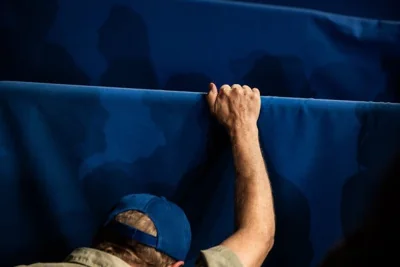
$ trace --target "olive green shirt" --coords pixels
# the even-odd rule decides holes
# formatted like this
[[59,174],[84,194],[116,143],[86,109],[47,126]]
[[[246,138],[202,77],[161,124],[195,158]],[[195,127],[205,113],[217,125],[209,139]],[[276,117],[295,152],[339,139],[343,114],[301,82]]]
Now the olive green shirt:
[[[90,248],[78,248],[71,253],[62,263],[38,263],[30,265],[22,265],[16,267],[129,267],[131,266],[121,259],[117,257],[102,251]],[[242,267],[242,265],[235,253],[223,246],[218,246],[202,251],[196,263],[196,267],[221,267],[225,266],[234,267]]]

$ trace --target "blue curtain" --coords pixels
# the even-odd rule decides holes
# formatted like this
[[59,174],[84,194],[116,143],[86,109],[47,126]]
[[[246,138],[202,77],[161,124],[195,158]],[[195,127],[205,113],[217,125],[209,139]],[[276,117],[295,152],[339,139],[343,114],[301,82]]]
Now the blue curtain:
[[281,0],[277,1],[269,0],[224,0],[228,1],[246,2],[260,4],[265,4],[291,7],[295,8],[312,9],[320,11],[329,12],[344,15],[375,19],[384,20],[399,20],[400,16],[398,9],[399,9],[399,2],[395,0],[385,0],[381,1],[369,0],[352,0],[348,1],[344,0],[329,1],[309,0]]
[[[344,236],[352,234],[364,224],[367,211],[374,210],[370,205],[381,190],[386,171],[395,161],[400,144],[400,93],[400,22],[395,21],[400,15],[390,0],[383,1],[374,9],[355,1],[331,4],[313,1],[270,3],[243,3],[238,1],[106,0],[36,0],[0,0],[0,181],[2,218],[0,222],[0,251],[2,267],[39,261],[60,261],[75,247],[90,245],[91,239],[112,204],[126,193],[145,192],[166,196],[184,208],[192,224],[193,242],[188,261],[190,267],[200,250],[218,243],[233,232],[233,207],[234,173],[229,143],[224,131],[208,114],[203,94],[211,80],[219,85],[237,83],[258,87],[262,93],[262,112],[259,122],[261,141],[274,192],[277,220],[276,244],[266,262],[265,266],[317,266],[331,247]],[[374,208],[382,212],[388,209]]]
[[260,89],[263,95],[348,100],[397,102],[399,98],[395,89],[399,86],[400,54],[400,22],[351,17],[276,6],[259,5],[229,1],[104,0],[100,1],[88,0],[85,5],[76,0],[2,1],[0,32],[2,39],[0,50],[0,80],[12,80],[70,84],[114,86],[205,92],[209,80],[218,83],[245,83]]

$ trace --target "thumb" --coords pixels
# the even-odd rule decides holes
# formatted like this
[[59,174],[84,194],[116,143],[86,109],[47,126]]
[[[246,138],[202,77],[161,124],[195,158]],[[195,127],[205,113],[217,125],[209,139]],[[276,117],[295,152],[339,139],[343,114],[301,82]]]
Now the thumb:
[[207,101],[212,112],[213,112],[214,106],[218,95],[218,91],[216,85],[214,83],[210,83],[209,87],[209,91],[207,95]]

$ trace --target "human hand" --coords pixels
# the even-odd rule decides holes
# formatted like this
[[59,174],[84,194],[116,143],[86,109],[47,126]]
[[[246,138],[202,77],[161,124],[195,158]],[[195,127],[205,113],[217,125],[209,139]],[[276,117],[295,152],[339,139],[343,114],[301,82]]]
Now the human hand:
[[225,126],[231,135],[237,132],[237,131],[257,129],[257,122],[260,112],[261,104],[260,91],[256,88],[252,89],[246,85],[241,86],[237,84],[232,85],[232,88],[228,85],[223,85],[218,92],[215,84],[211,83],[209,92],[207,98],[211,113]]

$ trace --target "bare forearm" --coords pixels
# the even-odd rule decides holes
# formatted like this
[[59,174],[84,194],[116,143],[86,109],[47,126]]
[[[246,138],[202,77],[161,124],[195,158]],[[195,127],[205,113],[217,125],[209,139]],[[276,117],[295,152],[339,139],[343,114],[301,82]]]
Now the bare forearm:
[[231,132],[231,137],[233,149],[233,153],[236,170],[236,220],[239,231],[245,231],[249,234],[257,236],[261,238],[268,246],[272,246],[273,239],[275,231],[275,220],[272,194],[269,179],[259,142],[257,125],[253,127],[241,127]]
[[246,85],[242,86],[236,84],[231,86],[223,85],[218,92],[215,84],[211,83],[207,100],[210,106],[210,110],[227,129],[231,137],[236,173],[236,218],[238,230],[220,244],[231,250],[237,256],[244,267],[257,267],[262,264],[273,245],[275,230],[275,222],[271,188],[265,164],[262,155],[258,137],[257,121],[260,114],[261,106],[260,91],[256,88],[252,89]]

